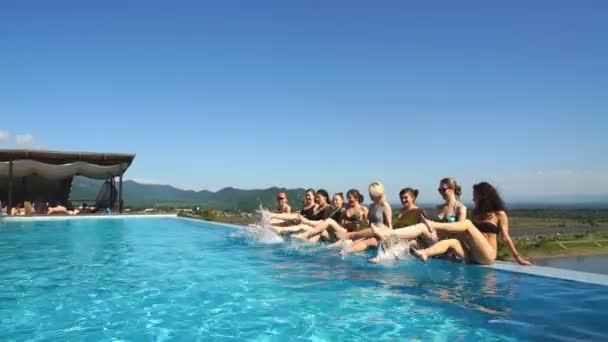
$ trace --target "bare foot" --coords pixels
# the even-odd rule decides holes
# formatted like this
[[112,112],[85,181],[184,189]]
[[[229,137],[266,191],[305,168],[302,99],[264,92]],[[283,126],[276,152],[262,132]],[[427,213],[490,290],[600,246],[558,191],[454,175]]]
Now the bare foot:
[[428,255],[427,255],[425,250],[420,250],[414,249],[412,250],[415,255],[420,258],[423,262],[427,262],[428,258]]
[[436,230],[432,227],[432,221],[427,219],[423,214],[421,217],[421,223],[425,224],[427,228],[427,232],[425,234],[427,237],[433,241],[438,241],[438,238]]
[[378,236],[380,240],[385,240],[392,236],[393,234],[393,230],[383,225],[380,225],[372,224],[371,227],[374,233]]
[[378,257],[375,257],[368,259],[368,262],[373,264],[377,264],[379,262],[379,258]]

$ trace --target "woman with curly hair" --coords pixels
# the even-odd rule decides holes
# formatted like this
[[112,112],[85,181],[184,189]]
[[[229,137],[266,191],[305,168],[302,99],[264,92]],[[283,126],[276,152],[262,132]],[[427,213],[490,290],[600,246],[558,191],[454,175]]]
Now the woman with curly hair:
[[482,182],[473,186],[473,200],[475,204],[471,220],[460,221],[451,223],[445,222],[439,222],[423,219],[424,223],[428,226],[431,231],[435,231],[456,234],[466,242],[466,250],[458,239],[451,239],[441,240],[429,248],[413,251],[425,262],[429,257],[446,253],[450,250],[466,261],[485,265],[493,263],[497,257],[498,241],[499,233],[503,240],[518,263],[522,265],[531,265],[531,262],[520,256],[509,234],[509,222],[504,203],[497,191],[492,185],[486,182]]

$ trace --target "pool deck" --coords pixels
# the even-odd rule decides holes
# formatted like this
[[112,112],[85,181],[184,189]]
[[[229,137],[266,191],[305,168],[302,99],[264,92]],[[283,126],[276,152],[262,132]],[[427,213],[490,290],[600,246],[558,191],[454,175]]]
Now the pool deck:
[[[485,266],[480,266],[498,270],[559,279],[599,285],[608,286],[608,275],[576,271],[572,270],[542,266],[523,266],[510,262],[497,261],[493,265]],[[155,214],[139,215],[136,214],[132,215],[94,215],[72,216],[46,216],[24,217],[1,217],[0,222],[36,221],[94,219],[109,219],[142,218],[176,218],[182,220],[191,221],[233,228],[242,228],[242,226],[231,224],[200,220],[191,218],[179,217],[175,214]]]

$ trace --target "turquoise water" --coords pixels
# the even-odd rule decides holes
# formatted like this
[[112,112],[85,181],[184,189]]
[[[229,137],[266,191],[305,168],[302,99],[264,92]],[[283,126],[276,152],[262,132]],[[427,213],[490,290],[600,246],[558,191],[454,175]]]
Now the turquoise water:
[[364,256],[341,259],[332,252],[315,247],[300,247],[288,244],[266,245],[251,242],[229,228],[170,218],[93,219],[65,221],[12,222],[0,224],[0,340],[83,340],[94,341],[127,340],[137,341],[186,340],[334,341],[339,340],[365,341],[426,340],[444,341],[477,340],[608,340],[607,318],[608,287],[544,278],[434,260],[427,264],[409,260],[393,266],[368,265]]

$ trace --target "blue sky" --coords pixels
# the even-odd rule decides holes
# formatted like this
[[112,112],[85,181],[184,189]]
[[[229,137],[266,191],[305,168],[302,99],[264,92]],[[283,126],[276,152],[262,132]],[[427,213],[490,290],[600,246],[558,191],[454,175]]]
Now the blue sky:
[[446,175],[459,179],[469,200],[471,184],[484,179],[495,183],[507,198],[608,194],[607,128],[608,117],[608,4],[604,1],[521,1],[499,2],[479,1],[384,2],[351,1],[34,1],[0,1],[0,148],[12,147],[137,153],[127,178],[191,189],[262,188],[274,185],[325,188],[331,191],[364,188],[373,180],[383,181],[392,197],[404,185],[420,188],[423,201],[437,200],[437,182]]

